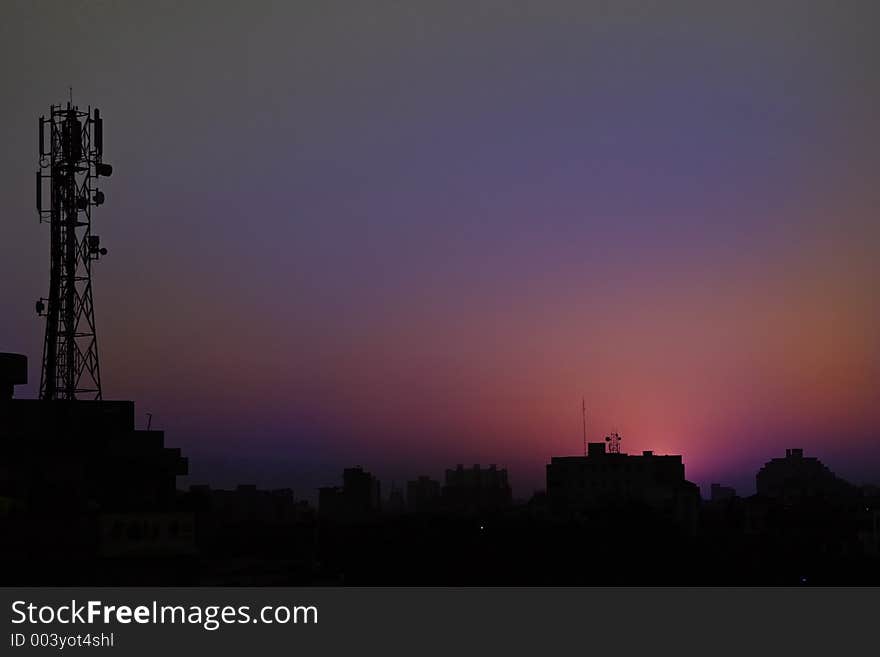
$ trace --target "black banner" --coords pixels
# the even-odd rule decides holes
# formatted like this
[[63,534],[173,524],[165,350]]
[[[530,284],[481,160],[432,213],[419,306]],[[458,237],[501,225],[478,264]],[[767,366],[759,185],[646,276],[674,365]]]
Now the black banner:
[[61,653],[89,650],[99,654],[128,655],[187,654],[244,655],[339,654],[360,649],[384,655],[446,654],[544,654],[568,645],[581,654],[595,650],[602,654],[654,654],[685,651],[711,654],[720,649],[766,654],[771,649],[793,655],[802,650],[846,654],[848,648],[872,645],[878,589],[785,588],[763,589],[672,588],[142,588],[2,588],[4,631],[2,654],[16,655]]

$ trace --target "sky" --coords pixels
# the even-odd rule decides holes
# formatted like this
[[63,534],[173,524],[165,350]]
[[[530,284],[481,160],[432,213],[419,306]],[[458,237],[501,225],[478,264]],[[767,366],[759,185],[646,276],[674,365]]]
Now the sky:
[[618,430],[624,451],[683,454],[687,477],[704,487],[716,480],[750,494],[759,465],[797,446],[856,483],[880,480],[880,262],[880,150],[879,5],[871,0],[709,3],[700,1],[595,1],[149,2],[6,0],[0,4],[0,110],[5,144],[0,153],[0,349],[29,355],[31,381],[17,396],[37,395],[43,328],[32,304],[48,290],[48,230],[37,222],[33,193],[38,118],[54,102],[98,106],[104,119],[104,159],[115,167],[92,225],[110,253],[92,268],[104,397],[136,400],[138,426],[151,422],[190,458],[190,483],[287,485],[304,497],[340,480],[342,467],[361,464],[388,484],[474,462],[506,467],[519,497],[542,487],[549,457],[582,452],[581,398],[587,399],[589,441]]

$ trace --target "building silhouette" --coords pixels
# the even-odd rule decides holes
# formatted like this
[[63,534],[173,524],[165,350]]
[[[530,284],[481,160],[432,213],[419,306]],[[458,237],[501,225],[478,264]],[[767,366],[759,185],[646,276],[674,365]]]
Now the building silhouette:
[[291,488],[263,490],[252,484],[240,484],[233,490],[214,489],[206,485],[190,485],[189,494],[192,501],[192,506],[202,511],[208,511],[221,522],[237,524],[242,523],[282,524],[297,522],[309,516],[311,509],[305,501],[297,501]]
[[383,507],[384,512],[391,514],[403,514],[406,510],[406,502],[403,490],[399,488],[392,482],[387,500]]
[[865,512],[865,516],[859,531],[859,537],[865,553],[874,558],[880,558],[880,495],[875,487],[868,487],[866,486],[863,491],[863,497]]
[[484,468],[477,464],[469,469],[460,464],[454,469],[447,469],[445,473],[445,483],[441,490],[441,498],[443,509],[453,513],[479,513],[496,511],[509,507],[513,499],[506,469],[500,469],[494,464]]
[[13,399],[14,393],[14,387],[17,385],[22,385],[26,384],[28,379],[27,372],[27,360],[26,356],[19,354],[0,352],[0,402]]
[[183,556],[194,552],[194,522],[192,514],[177,507],[176,477],[187,474],[189,464],[178,449],[165,447],[163,431],[135,429],[133,401],[15,399],[11,386],[27,382],[25,356],[0,354],[0,452],[0,494],[8,510],[3,519],[9,534],[4,549],[24,555],[63,558],[169,556]]
[[343,487],[336,486],[319,488],[319,514],[322,519],[345,521],[359,521],[369,519],[380,511],[381,507],[380,486],[379,480],[370,473],[359,467],[346,468],[343,472]]
[[439,481],[430,478],[429,476],[421,475],[416,479],[407,482],[407,492],[406,496],[407,510],[412,513],[418,513],[433,512],[438,511],[441,493],[441,485]]
[[757,494],[762,497],[788,504],[853,497],[857,494],[857,488],[833,474],[817,457],[805,457],[801,448],[786,449],[785,458],[775,458],[765,464],[756,475]]
[[[787,449],[785,457],[771,459],[756,475],[758,494],[741,499],[732,488],[712,483],[710,501],[701,505],[697,486],[686,480],[682,455],[621,454],[617,440],[589,444],[586,456],[553,457],[546,467],[546,490],[527,503],[513,503],[507,470],[493,465],[446,469],[443,484],[425,475],[407,482],[406,493],[393,485],[383,507],[379,480],[360,466],[344,469],[341,485],[320,488],[318,514],[288,488],[264,491],[251,484],[221,491],[202,484],[177,491],[177,477],[188,472],[188,463],[179,450],[166,447],[163,432],[136,430],[132,401],[26,400],[13,398],[14,387],[27,381],[27,361],[21,355],[0,354],[0,572],[8,583],[167,584],[559,584],[878,582],[880,551],[880,488],[850,485],[800,449]],[[614,554],[627,568],[585,569],[582,564],[601,561]]]
[[315,511],[305,500],[297,500],[290,488],[265,490],[252,485],[240,485],[231,490],[213,489],[206,485],[193,485],[185,495],[186,505],[194,512],[196,519],[198,552],[202,565],[202,582],[253,585],[284,582],[310,581],[315,558]]
[[666,514],[694,530],[700,499],[698,486],[686,480],[681,455],[656,455],[651,451],[645,451],[640,455],[606,451],[606,442],[588,443],[587,456],[552,457],[546,469],[547,495],[551,505],[555,510],[582,511],[593,509],[620,509],[641,506]]
[[724,486],[718,483],[712,483],[710,487],[710,501],[716,503],[725,502],[729,502],[737,497],[735,488]]

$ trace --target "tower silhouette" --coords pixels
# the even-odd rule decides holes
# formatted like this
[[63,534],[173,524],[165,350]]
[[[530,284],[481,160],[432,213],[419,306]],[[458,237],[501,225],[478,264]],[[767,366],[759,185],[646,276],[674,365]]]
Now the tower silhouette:
[[[100,245],[100,238],[91,231],[91,209],[104,203],[104,194],[96,186],[98,177],[112,174],[112,167],[102,162],[103,138],[102,120],[98,109],[83,111],[69,101],[66,107],[52,104],[48,118],[41,116],[39,123],[39,169],[36,173],[36,204],[40,221],[50,224],[50,280],[48,297],[39,299],[36,304],[38,314],[46,317],[40,392],[40,399],[75,399],[80,396],[101,399],[102,393],[91,279],[91,263],[107,252]],[[49,208],[43,208],[44,183],[48,180]]]

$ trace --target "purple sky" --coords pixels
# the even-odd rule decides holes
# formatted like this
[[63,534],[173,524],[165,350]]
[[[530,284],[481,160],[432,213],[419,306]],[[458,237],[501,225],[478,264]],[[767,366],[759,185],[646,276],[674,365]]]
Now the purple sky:
[[0,157],[0,195],[3,200],[0,349],[30,355],[32,384],[20,395],[36,395],[43,328],[31,309],[48,288],[48,233],[32,209],[37,118],[73,88],[74,102],[99,106],[105,119],[105,157],[116,169],[93,225],[110,254],[93,268],[105,398],[132,398],[191,458],[192,481],[293,486],[298,492],[336,481],[343,466],[361,463],[388,482],[478,461],[508,466],[518,495],[542,486],[548,457],[581,450],[580,398],[587,396],[592,440],[618,429],[625,450],[683,453],[689,478],[703,485],[719,480],[749,492],[758,466],[796,445],[856,482],[880,479],[880,305],[878,299],[880,117],[876,2],[637,2],[507,2],[3,2],[0,6],[0,76],[5,146]]

